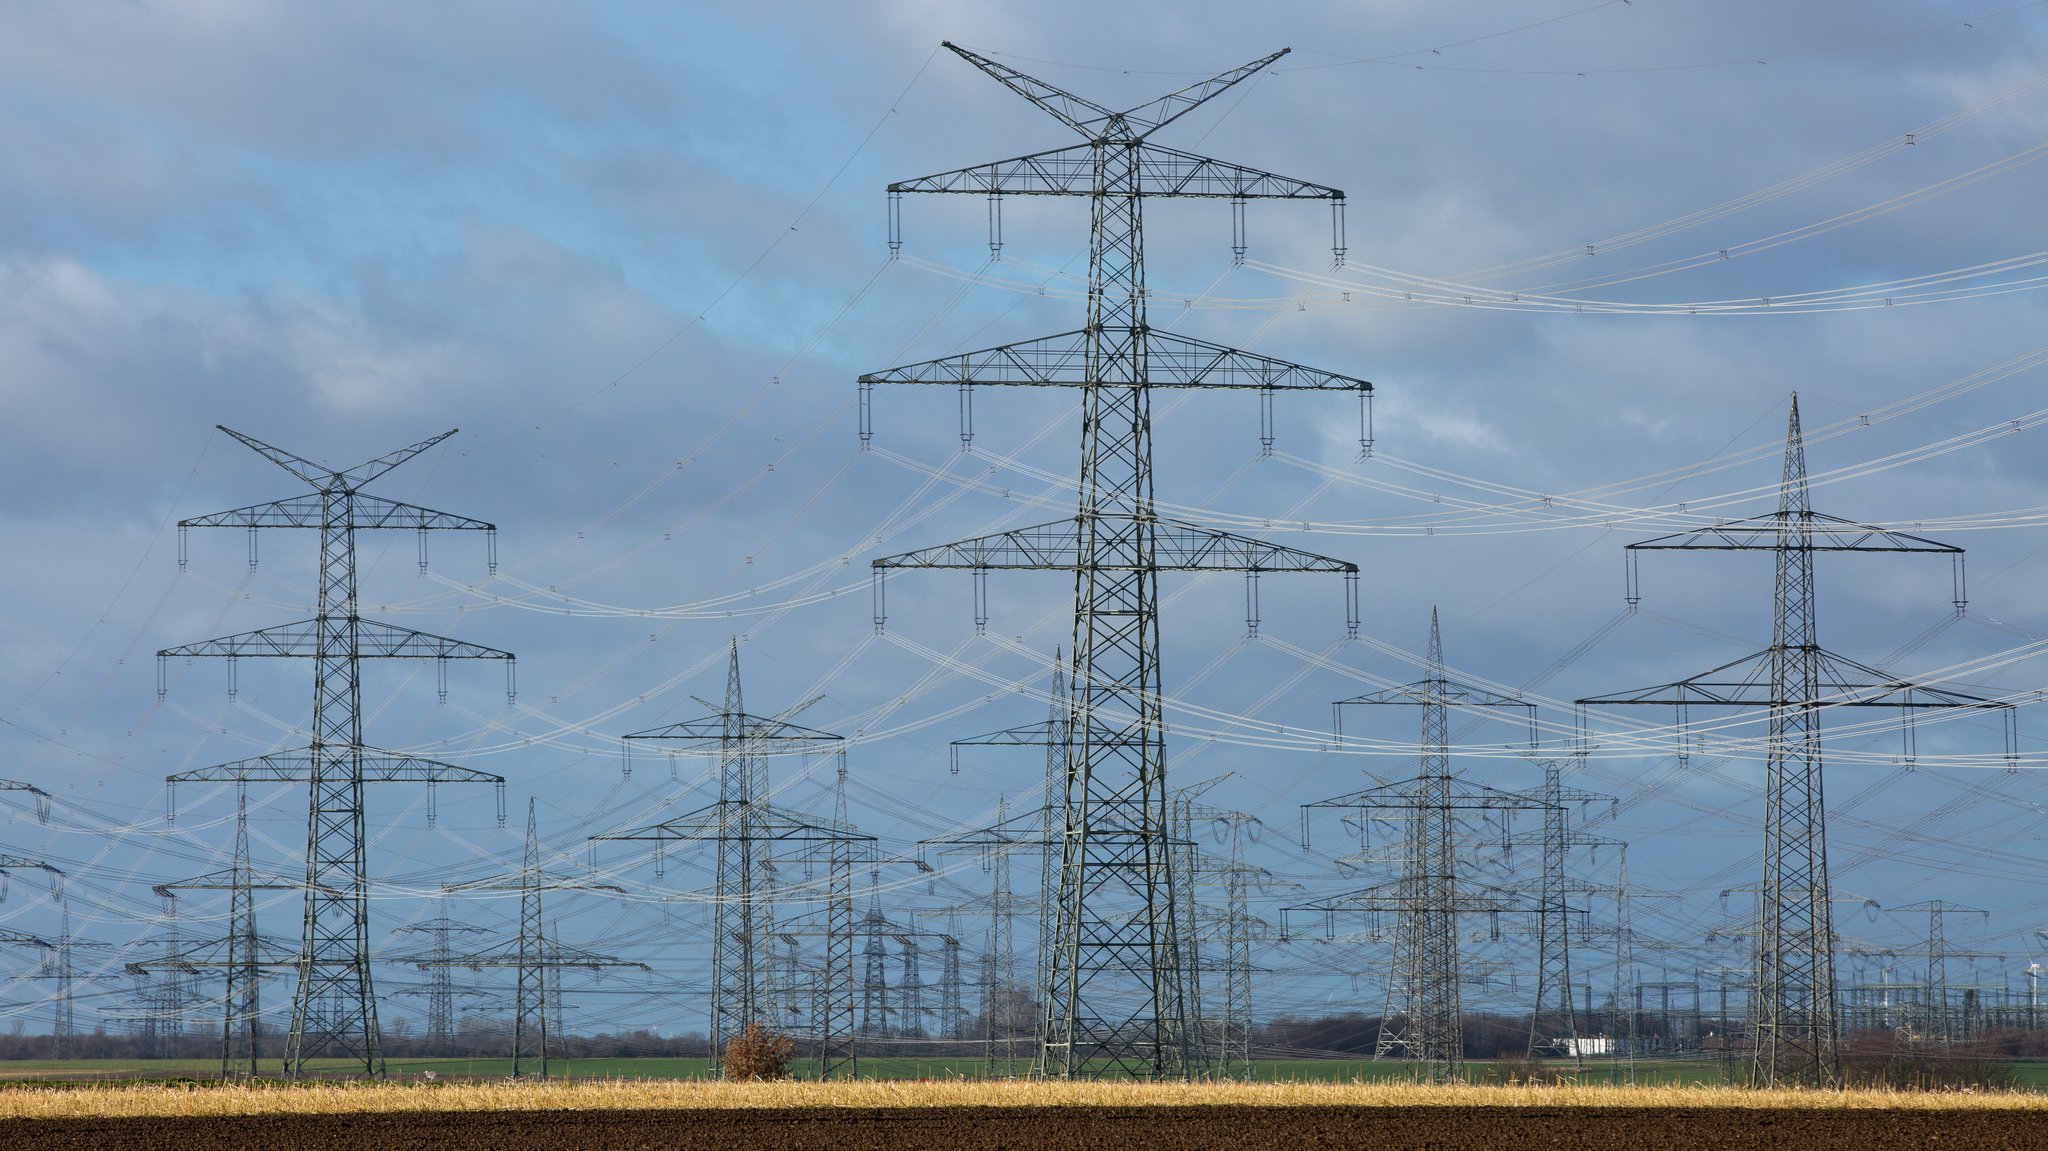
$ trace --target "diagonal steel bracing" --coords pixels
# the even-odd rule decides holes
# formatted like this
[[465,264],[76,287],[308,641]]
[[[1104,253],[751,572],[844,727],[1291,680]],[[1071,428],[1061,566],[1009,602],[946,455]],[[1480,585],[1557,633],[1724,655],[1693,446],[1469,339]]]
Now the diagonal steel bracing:
[[1463,1048],[1458,922],[1460,913],[1502,906],[1492,895],[1475,899],[1470,883],[1459,876],[1455,813],[1462,810],[1509,811],[1541,808],[1542,799],[1465,782],[1451,770],[1448,715],[1452,708],[1475,713],[1501,709],[1523,712],[1534,738],[1534,706],[1528,700],[1462,684],[1447,677],[1437,613],[1432,610],[1422,681],[1338,701],[1333,710],[1352,705],[1413,705],[1422,709],[1419,772],[1413,780],[1380,785],[1303,806],[1304,829],[1309,812],[1318,809],[1396,810],[1404,821],[1397,881],[1380,889],[1312,906],[1324,910],[1346,905],[1358,910],[1391,910],[1397,914],[1392,962],[1388,970],[1387,1001],[1375,1050],[1375,1059],[1401,1054],[1435,1082],[1459,1077]]
[[[778,1007],[771,950],[776,933],[774,911],[779,889],[775,877],[778,851],[823,852],[827,861],[825,1007],[818,1037],[823,1077],[852,1072],[852,874],[857,855],[871,855],[875,837],[853,832],[845,817],[843,737],[797,725],[789,719],[815,699],[770,717],[747,713],[743,701],[736,640],[730,651],[725,702],[709,716],[627,735],[628,740],[668,741],[713,748],[720,761],[718,800],[711,805],[653,826],[599,834],[592,840],[715,843],[716,892],[713,902],[713,992],[708,1029],[712,1072],[720,1074],[725,1044],[752,1023],[775,1026]],[[782,811],[770,804],[767,760],[771,755],[830,750],[843,756],[835,816],[829,827]]]
[[[492,524],[369,496],[358,489],[456,433],[452,430],[348,469],[334,470],[223,427],[223,431],[315,489],[314,493],[181,521],[180,532],[191,527],[242,527],[251,533],[250,563],[256,563],[255,534],[264,528],[306,528],[320,531],[320,573],[315,615],[311,619],[158,651],[161,695],[163,662],[176,658],[224,658],[232,666],[242,658],[302,658],[314,661],[313,740],[306,750],[243,762],[256,779],[307,781],[310,789],[303,929],[292,1020],[285,1051],[285,1074],[301,1076],[307,1059],[329,1054],[359,1061],[366,1076],[382,1075],[384,1066],[372,978],[369,944],[364,788],[394,758],[396,778],[501,780],[497,777],[375,751],[363,742],[360,662],[372,658],[449,660],[498,659],[512,666],[508,652],[365,619],[358,614],[356,531],[410,529],[420,534],[420,564],[425,565],[427,532],[441,530],[495,531]],[[241,778],[235,765],[226,765],[215,776],[187,773],[193,778]]]
[[1004,194],[1086,196],[1091,208],[1089,292],[1085,324],[1076,331],[863,375],[862,440],[871,436],[869,392],[876,383],[1077,387],[1084,393],[1078,504],[1073,520],[874,561],[874,569],[950,567],[977,572],[1013,568],[1072,572],[1075,580],[1072,705],[1066,778],[1062,780],[1050,963],[1043,989],[1037,1072],[1052,1076],[1180,1077],[1189,1073],[1196,1048],[1186,995],[1173,879],[1162,721],[1158,576],[1161,571],[1342,572],[1355,602],[1355,564],[1158,518],[1153,503],[1151,391],[1154,387],[1245,389],[1267,399],[1280,390],[1371,392],[1369,382],[1153,330],[1147,322],[1142,207],[1147,199],[1198,196],[1228,198],[1238,214],[1250,199],[1324,200],[1333,204],[1333,245],[1342,256],[1341,191],[1158,146],[1150,135],[1280,58],[1278,52],[1136,107],[1117,112],[948,43],[948,48],[1080,134],[1080,145],[891,185],[891,250],[900,248],[900,196],[914,192],[977,194],[991,198],[991,222]]
[[[543,893],[551,891],[581,891],[624,894],[616,885],[558,879],[548,876],[542,867],[535,801],[529,797],[522,864],[517,874],[443,885],[444,893],[517,892],[520,897],[520,927],[515,946],[453,958],[442,955],[413,961],[422,966],[456,963],[473,969],[510,967],[516,972],[511,1077],[545,1079],[549,1078],[550,1017],[559,1018],[560,1004],[550,980],[565,968],[593,971],[629,968],[649,970],[646,964],[567,947],[548,937],[543,917]],[[445,950],[447,933],[437,931],[436,948]]]
[[1760,551],[1774,554],[1773,641],[1765,650],[1677,682],[1578,700],[1579,705],[1657,704],[1678,707],[1682,729],[1687,707],[1701,705],[1759,708],[1767,713],[1764,845],[1751,981],[1752,1083],[1758,1086],[1841,1084],[1840,1029],[1823,792],[1821,720],[1825,710],[1838,707],[1895,708],[1905,713],[1909,755],[1913,713],[1927,709],[1983,709],[2004,712],[2009,752],[2013,736],[2011,704],[1955,690],[1918,684],[1828,652],[1818,642],[1815,555],[1821,552],[1917,553],[1948,556],[1954,566],[1956,611],[1963,611],[1962,548],[1812,512],[1796,394],[1788,421],[1778,509],[1765,516],[1629,544],[1629,603],[1636,604],[1635,554],[1642,551]]

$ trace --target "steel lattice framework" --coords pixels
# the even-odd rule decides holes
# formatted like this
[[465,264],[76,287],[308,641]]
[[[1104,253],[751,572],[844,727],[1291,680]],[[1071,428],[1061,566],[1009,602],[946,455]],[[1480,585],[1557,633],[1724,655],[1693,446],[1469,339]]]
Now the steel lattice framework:
[[194,973],[207,969],[221,969],[224,978],[221,1041],[221,1075],[224,1080],[238,1073],[253,1077],[260,1073],[260,984],[265,968],[295,967],[297,961],[287,953],[271,950],[256,929],[255,892],[259,890],[300,890],[301,883],[257,874],[253,868],[248,837],[246,795],[238,795],[235,837],[229,869],[155,886],[154,891],[169,902],[185,891],[226,891],[229,896],[228,932],[224,938],[203,942],[166,956],[164,964],[130,963],[127,968],[138,975],[160,966],[174,973]]
[[994,213],[1003,195],[1081,195],[1091,203],[1089,290],[1085,325],[1075,331],[862,375],[862,439],[871,436],[869,397],[873,384],[1052,386],[1081,388],[1083,413],[1078,512],[1069,520],[873,561],[877,574],[892,568],[956,568],[989,570],[1057,570],[1075,573],[1073,705],[1061,821],[1050,970],[1043,989],[1037,1072],[1052,1076],[1178,1077],[1187,1073],[1191,1046],[1171,872],[1159,662],[1158,575],[1161,571],[1342,572],[1355,604],[1356,565],[1194,525],[1160,520],[1153,507],[1151,391],[1156,387],[1246,389],[1266,400],[1282,389],[1370,394],[1368,382],[1158,331],[1147,324],[1142,205],[1150,197],[1228,198],[1239,215],[1250,198],[1331,201],[1339,260],[1343,194],[1335,189],[1161,147],[1149,139],[1155,132],[1279,59],[1279,52],[1126,111],[1115,111],[950,44],[945,46],[1081,135],[1079,145],[891,184],[891,250],[899,248],[899,197],[915,192],[985,195]]
[[1404,1055],[1437,1082],[1458,1078],[1463,1052],[1458,919],[1463,912],[1521,907],[1528,902],[1519,892],[1490,889],[1459,879],[1455,811],[1468,810],[1508,812],[1541,808],[1542,799],[1463,781],[1452,772],[1449,748],[1449,710],[1521,709],[1533,727],[1534,706],[1529,701],[1458,683],[1446,676],[1438,617],[1433,608],[1422,681],[1336,702],[1335,709],[1353,705],[1410,705],[1420,707],[1422,716],[1417,777],[1303,805],[1305,818],[1314,809],[1392,809],[1402,812],[1403,824],[1398,874],[1395,882],[1287,910],[1392,910],[1397,916],[1385,1009],[1375,1049],[1375,1059]]
[[384,1068],[369,949],[364,785],[392,770],[401,778],[501,780],[448,765],[376,751],[363,743],[360,664],[365,659],[433,659],[443,669],[449,659],[505,660],[510,694],[511,653],[363,618],[358,614],[356,536],[359,530],[413,530],[420,536],[420,563],[425,564],[427,532],[445,530],[495,532],[494,525],[366,494],[362,487],[456,433],[451,430],[346,470],[334,470],[221,426],[224,432],[315,489],[314,493],[180,521],[180,532],[196,527],[240,527],[250,532],[252,565],[256,562],[255,533],[264,528],[316,529],[320,534],[320,573],[315,615],[311,619],[158,651],[161,695],[163,666],[170,659],[212,657],[230,661],[248,658],[302,658],[314,661],[313,742],[305,749],[222,766],[203,778],[242,779],[243,770],[274,781],[308,781],[310,788],[304,916],[292,1021],[285,1050],[285,1074],[302,1076],[307,1059],[330,1053],[361,1062],[366,1076],[380,1076]]
[[[623,889],[614,885],[553,879],[543,872],[534,798],[529,796],[521,871],[515,875],[444,885],[445,894],[515,891],[520,895],[520,927],[515,945],[509,950],[434,960],[443,965],[450,962],[474,969],[511,967],[515,972],[515,1002],[511,1077],[548,1079],[549,1018],[560,1010],[550,977],[567,968],[589,971],[628,968],[649,971],[648,965],[564,946],[548,937],[543,917],[542,893],[549,891],[592,891],[623,895]],[[446,934],[436,936],[437,946],[445,945]]]
[[[455,988],[452,973],[457,960],[452,941],[456,934],[481,935],[486,929],[456,921],[438,913],[430,919],[398,928],[400,933],[429,935],[431,949],[425,957],[414,964],[428,976],[428,985],[424,992],[427,1003],[427,1036],[432,1054],[443,1055],[452,1054],[456,1029]],[[465,987],[464,992],[472,995],[483,994],[479,989]],[[420,993],[417,989],[399,992],[403,995]]]
[[1544,824],[1537,838],[1542,854],[1540,909],[1538,921],[1537,987],[1527,1051],[1530,1055],[1553,1054],[1567,1056],[1582,1065],[1577,1013],[1572,997],[1571,948],[1573,916],[1583,911],[1572,906],[1572,895],[1596,893],[1597,885],[1570,878],[1570,856],[1572,848],[1625,847],[1622,841],[1573,828],[1569,817],[1572,806],[1597,802],[1616,803],[1613,796],[1565,786],[1563,780],[1564,760],[1541,760],[1544,779],[1540,796]]
[[[852,875],[856,854],[871,854],[875,837],[853,832],[844,817],[843,737],[789,722],[816,698],[772,716],[750,715],[744,708],[736,639],[730,650],[725,701],[706,717],[626,735],[626,739],[714,746],[719,759],[719,799],[711,805],[653,826],[594,835],[593,840],[715,842],[716,896],[713,902],[713,993],[708,1030],[713,1073],[721,1072],[724,1044],[754,1022],[772,1026],[777,1008],[772,958],[777,892],[775,853],[779,846],[814,852],[822,846],[827,857],[825,1011],[819,1022],[822,1075],[852,1070]],[[842,755],[842,781],[833,822],[829,827],[776,809],[769,803],[768,757],[808,751],[832,751]]]
[[1642,551],[1766,551],[1774,554],[1773,639],[1769,648],[1675,683],[1579,700],[1580,705],[1660,704],[1678,707],[1682,729],[1687,707],[1701,705],[1764,708],[1767,713],[1764,845],[1750,998],[1753,1086],[1840,1084],[1840,1029],[1823,791],[1822,714],[1835,707],[1895,708],[1905,712],[1907,751],[1911,755],[1913,712],[1926,709],[1990,709],[2004,712],[2009,754],[2015,738],[2010,704],[1954,690],[1917,684],[1824,650],[1818,640],[1815,554],[1822,552],[1916,553],[1949,556],[1953,564],[1956,611],[1965,610],[1961,548],[1812,511],[1796,394],[1791,401],[1777,511],[1771,514],[1657,538],[1627,546],[1629,605],[1639,602],[1635,558]]

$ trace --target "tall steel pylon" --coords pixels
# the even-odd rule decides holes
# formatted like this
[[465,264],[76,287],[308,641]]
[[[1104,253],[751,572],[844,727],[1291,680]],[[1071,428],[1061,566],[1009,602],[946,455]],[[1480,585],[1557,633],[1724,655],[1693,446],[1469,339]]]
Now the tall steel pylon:
[[1528,700],[1458,683],[1446,675],[1438,617],[1433,608],[1422,681],[1336,702],[1334,710],[1350,705],[1414,705],[1422,711],[1417,777],[1303,805],[1305,830],[1309,811],[1317,809],[1390,809],[1402,812],[1403,826],[1395,881],[1288,909],[1333,914],[1341,910],[1396,913],[1394,948],[1388,974],[1386,1006],[1375,1048],[1375,1059],[1403,1055],[1436,1082],[1458,1078],[1463,1057],[1458,916],[1467,911],[1521,909],[1528,902],[1520,892],[1491,888],[1460,877],[1455,812],[1463,810],[1505,812],[1539,809],[1542,800],[1465,781],[1452,772],[1449,745],[1449,710],[1521,709],[1528,718],[1533,743],[1534,707]]
[[241,527],[250,533],[250,563],[256,563],[255,534],[262,528],[316,528],[320,534],[320,572],[315,616],[306,620],[159,651],[159,695],[164,694],[163,664],[173,658],[211,657],[228,659],[232,692],[234,661],[245,658],[301,658],[314,660],[312,743],[305,749],[222,766],[206,777],[309,782],[310,790],[303,929],[292,1021],[285,1050],[285,1074],[303,1075],[306,1059],[331,1052],[361,1062],[365,1076],[380,1076],[384,1069],[369,946],[365,806],[365,784],[378,778],[417,779],[429,783],[500,778],[417,758],[378,751],[363,743],[360,663],[366,659],[433,659],[441,669],[452,659],[495,659],[507,662],[509,695],[512,653],[362,618],[358,613],[356,535],[361,530],[408,529],[418,533],[423,568],[427,533],[442,530],[496,531],[492,524],[366,494],[362,487],[456,433],[452,430],[345,470],[334,470],[221,426],[224,432],[315,489],[313,493],[180,521],[180,532],[196,527]]
[[890,568],[961,568],[975,571],[977,592],[989,570],[1059,570],[1075,574],[1073,706],[1054,918],[1053,963],[1045,986],[1037,1071],[1049,1076],[1184,1076],[1190,1047],[1171,876],[1161,692],[1158,574],[1163,571],[1317,572],[1346,574],[1355,632],[1356,565],[1157,516],[1153,501],[1151,394],[1153,388],[1238,388],[1255,392],[1267,417],[1275,391],[1350,391],[1368,397],[1370,383],[1157,330],[1148,321],[1141,204],[1150,197],[1226,198],[1241,222],[1243,204],[1254,197],[1333,201],[1333,238],[1341,260],[1341,191],[1155,145],[1151,135],[1280,58],[1277,53],[1120,113],[947,43],[948,48],[1078,133],[1083,143],[890,185],[891,250],[899,248],[897,201],[907,192],[974,194],[991,198],[992,219],[1003,195],[1085,195],[1091,206],[1089,288],[1085,325],[1076,331],[867,374],[860,378],[863,441],[871,435],[869,391],[877,383],[937,384],[974,385],[1078,387],[1084,393],[1078,505],[1074,518],[876,560],[877,626],[881,626],[880,575]]
[[1818,643],[1815,555],[1821,552],[1925,553],[1950,556],[1954,574],[1954,605],[1959,616],[1965,608],[1962,548],[1814,512],[1811,507],[1796,394],[1790,404],[1778,509],[1768,514],[1628,545],[1628,604],[1640,603],[1635,557],[1643,551],[1766,551],[1774,554],[1773,639],[1769,648],[1674,683],[1578,700],[1579,705],[1663,704],[1678,708],[1681,730],[1691,705],[1761,708],[1767,711],[1764,845],[1751,989],[1752,1085],[1840,1085],[1840,1029],[1823,791],[1822,712],[1835,707],[1895,708],[1903,711],[1906,755],[1913,754],[1913,712],[1926,709],[1990,709],[2004,712],[2009,755],[2015,742],[2011,705],[1960,692],[1916,683],[1829,652]]
[[[713,990],[708,1029],[712,1073],[721,1073],[724,1044],[754,1022],[772,1026],[777,1016],[771,948],[775,933],[775,904],[779,895],[775,872],[777,847],[826,852],[829,872],[825,896],[828,990],[850,996],[852,945],[835,934],[851,931],[851,876],[855,855],[876,841],[847,827],[843,804],[843,737],[789,722],[816,698],[769,717],[745,711],[736,639],[731,645],[724,705],[699,700],[714,711],[706,717],[626,735],[627,740],[665,741],[714,746],[719,759],[719,797],[713,804],[657,825],[593,836],[593,840],[714,842],[716,879],[712,932]],[[830,826],[778,810],[770,802],[767,760],[769,756],[828,749],[841,755],[839,807]],[[828,1003],[820,1037],[828,1073],[851,1059],[851,1034],[833,1034],[828,1027],[851,1018],[847,1009]]]

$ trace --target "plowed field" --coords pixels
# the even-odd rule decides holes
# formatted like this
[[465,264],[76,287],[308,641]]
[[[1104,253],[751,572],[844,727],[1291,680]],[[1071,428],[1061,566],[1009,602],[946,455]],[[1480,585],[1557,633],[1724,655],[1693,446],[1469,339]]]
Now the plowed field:
[[1557,1147],[1581,1151],[1660,1149],[1796,1148],[1800,1151],[1980,1148],[2048,1148],[2048,1124],[2038,1112],[1957,1110],[1641,1109],[1588,1107],[1402,1108],[1208,1106],[1204,1107],[1000,1107],[442,1112],[205,1118],[0,1120],[0,1147],[11,1149],[163,1149],[167,1151],[395,1151],[399,1149],[660,1149],[664,1151],[768,1151],[786,1148],[825,1151],[1067,1151],[1223,1148],[1251,1151],[1370,1147],[1376,1150],[1469,1148],[1502,1151]]

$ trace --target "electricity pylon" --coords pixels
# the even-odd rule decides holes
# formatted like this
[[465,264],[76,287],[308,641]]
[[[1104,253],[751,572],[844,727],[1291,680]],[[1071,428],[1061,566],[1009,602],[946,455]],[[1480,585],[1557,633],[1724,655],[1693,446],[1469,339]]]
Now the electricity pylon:
[[1840,1035],[1823,792],[1821,713],[1835,707],[1893,708],[1903,711],[1907,755],[1913,753],[1912,715],[1927,709],[1990,709],[2004,712],[2009,755],[2014,739],[2011,705],[1953,690],[1914,683],[1823,649],[1818,641],[1815,554],[1822,552],[1924,553],[1951,557],[1956,613],[1965,610],[1962,548],[1814,512],[1811,508],[1796,394],[1790,406],[1778,510],[1765,515],[1628,544],[1628,601],[1632,609],[1640,600],[1635,557],[1642,551],[1761,551],[1774,553],[1773,640],[1768,648],[1678,682],[1578,700],[1583,705],[1659,704],[1677,707],[1681,729],[1690,705],[1728,706],[1767,709],[1764,844],[1751,991],[1752,1086],[1832,1086],[1841,1083]]
[[1214,1047],[1212,1069],[1217,1078],[1252,1079],[1251,1037],[1253,1028],[1252,976],[1254,969],[1251,950],[1256,922],[1250,911],[1250,888],[1269,882],[1272,877],[1265,869],[1246,863],[1247,842],[1253,828],[1261,826],[1257,817],[1235,811],[1196,813],[1199,819],[1224,826],[1228,837],[1228,853],[1221,865],[1213,868],[1213,883],[1220,883],[1224,892],[1223,929],[1224,1007],[1219,1020]]
[[[712,937],[713,991],[708,1030],[712,1073],[721,1073],[725,1043],[752,1023],[773,1024],[771,942],[775,935],[774,904],[778,896],[774,855],[779,845],[795,845],[806,852],[824,848],[829,860],[826,905],[828,924],[826,983],[830,992],[851,998],[852,986],[850,935],[841,943],[830,933],[851,930],[851,875],[855,854],[876,839],[853,832],[844,820],[842,763],[839,808],[831,827],[790,815],[770,805],[768,757],[827,748],[843,755],[844,737],[794,724],[790,718],[815,702],[815,698],[770,717],[745,712],[736,640],[731,645],[724,705],[699,700],[714,712],[706,717],[626,735],[626,739],[715,745],[719,761],[719,798],[711,805],[653,826],[594,835],[593,840],[715,842],[716,874]],[[821,1034],[827,1076],[850,1059],[851,1034],[837,1035]],[[849,1011],[829,1004],[824,1026],[851,1018]]]
[[503,780],[432,761],[378,751],[363,743],[360,663],[366,659],[433,659],[444,674],[448,659],[505,660],[511,694],[511,653],[364,618],[358,613],[356,532],[407,528],[419,534],[422,569],[428,532],[442,530],[496,531],[491,524],[366,494],[362,487],[456,433],[454,429],[343,471],[329,468],[223,427],[219,428],[314,489],[313,493],[180,521],[180,533],[192,527],[241,527],[250,533],[250,563],[256,563],[255,534],[261,528],[316,528],[320,534],[320,572],[315,616],[306,620],[158,651],[161,697],[164,662],[176,658],[226,658],[232,693],[234,661],[245,658],[297,658],[314,660],[312,743],[304,749],[221,766],[204,778],[304,781],[310,785],[304,916],[292,1021],[286,1042],[285,1075],[303,1075],[306,1060],[330,1050],[362,1063],[365,1076],[381,1076],[384,1068],[369,949],[365,784],[378,779]]
[[520,927],[516,943],[509,956],[502,951],[456,958],[451,961],[470,968],[511,967],[515,970],[515,1005],[511,1077],[547,1079],[550,1006],[550,974],[569,967],[591,971],[619,968],[649,969],[645,964],[563,947],[546,937],[542,898],[545,891],[594,891],[623,895],[623,889],[615,885],[554,879],[546,875],[541,864],[535,800],[529,796],[522,867],[516,875],[443,885],[444,894],[517,891],[520,897]]
[[1080,330],[862,375],[863,401],[877,383],[933,384],[974,385],[1077,387],[1083,391],[1078,512],[1073,518],[876,560],[878,627],[881,573],[891,568],[955,568],[973,570],[978,594],[989,570],[1055,570],[1075,573],[1073,705],[1053,930],[1054,960],[1045,986],[1037,1071],[1052,1076],[1176,1077],[1185,1074],[1190,1047],[1171,878],[1162,707],[1158,578],[1160,571],[1202,571],[1343,573],[1355,613],[1356,565],[1157,516],[1153,501],[1151,395],[1153,388],[1238,388],[1256,393],[1264,411],[1279,390],[1348,391],[1367,397],[1370,383],[1165,332],[1148,324],[1141,206],[1148,197],[1227,198],[1237,213],[1253,198],[1320,199],[1342,206],[1341,191],[1151,144],[1152,134],[1279,59],[1277,53],[1124,112],[1112,110],[948,43],[947,47],[1082,136],[1084,143],[890,185],[892,249],[899,247],[896,205],[905,192],[1085,196],[1091,205],[1089,289],[1085,323]]
[[[1072,716],[1065,661],[1057,650],[1046,720],[951,741],[951,771],[959,774],[961,747],[1043,747],[1045,756],[1044,786],[1039,806],[1010,815],[1007,800],[999,800],[998,819],[991,825],[920,841],[920,848],[937,847],[941,850],[973,849],[980,854],[993,879],[990,906],[990,941],[984,991],[985,1069],[992,1077],[996,1066],[996,1008],[1001,995],[1014,987],[1014,891],[1011,883],[1010,854],[1023,849],[1035,850],[1040,860],[1036,985],[1044,987],[1053,940],[1049,896],[1055,888],[1061,793],[1064,787],[1070,742],[1067,731]],[[1014,1066],[1016,1037],[1006,1026],[1004,1035],[1005,1067]]]
[[1928,918],[1924,1004],[1925,1016],[1925,1038],[1944,1044],[1951,1044],[1972,1038],[1967,1011],[1960,1027],[1949,1004],[1948,960],[1953,959],[1977,959],[1991,957],[1986,953],[1953,948],[1947,942],[1946,919],[1954,915],[1975,915],[1988,920],[1989,911],[1939,899],[1933,899],[1889,909],[1896,913],[1925,911]]
[[[248,839],[246,795],[239,795],[234,844],[229,870],[154,886],[157,895],[170,901],[185,891],[228,891],[230,904],[228,934],[224,939],[198,945],[168,958],[173,970],[219,968],[224,976],[221,1059],[221,1077],[226,1080],[239,1068],[250,1077],[258,1074],[260,1055],[260,982],[264,969],[296,965],[296,960],[264,956],[263,942],[256,929],[254,892],[258,890],[298,890],[302,884],[257,876],[253,869]],[[149,966],[130,964],[131,971]]]
[[[397,928],[400,933],[419,933],[430,935],[430,952],[414,965],[428,975],[427,1000],[427,1039],[434,1055],[452,1055],[456,1027],[453,970],[456,963],[453,941],[456,934],[473,935],[484,934],[486,929],[453,920],[441,913],[426,921]],[[399,994],[417,994],[417,991],[404,991]]]
[[[1548,1053],[1569,1057],[1582,1066],[1584,1058],[1579,1044],[1577,1012],[1571,997],[1572,895],[1597,893],[1598,885],[1571,877],[1569,864],[1572,848],[1623,847],[1622,841],[1585,832],[1571,825],[1571,806],[1599,802],[1615,803],[1615,796],[1565,786],[1563,779],[1564,761],[1553,758],[1539,761],[1545,777],[1540,794],[1544,826],[1536,838],[1542,854],[1540,910],[1538,920],[1537,984],[1527,1051],[1530,1056]],[[1509,841],[1523,843],[1522,836]]]
[[1463,912],[1521,906],[1521,893],[1486,888],[1460,879],[1454,812],[1464,810],[1508,812],[1541,808],[1542,800],[1461,780],[1451,771],[1448,720],[1450,708],[1477,713],[1499,708],[1525,711],[1534,738],[1534,706],[1528,700],[1458,683],[1446,677],[1437,613],[1433,608],[1422,681],[1336,702],[1334,710],[1349,705],[1415,705],[1423,712],[1417,777],[1304,805],[1304,829],[1310,809],[1393,809],[1403,813],[1399,871],[1395,882],[1286,910],[1393,910],[1397,918],[1385,1009],[1375,1050],[1376,1060],[1401,1053],[1434,1081],[1457,1079],[1463,1061],[1458,917]]

